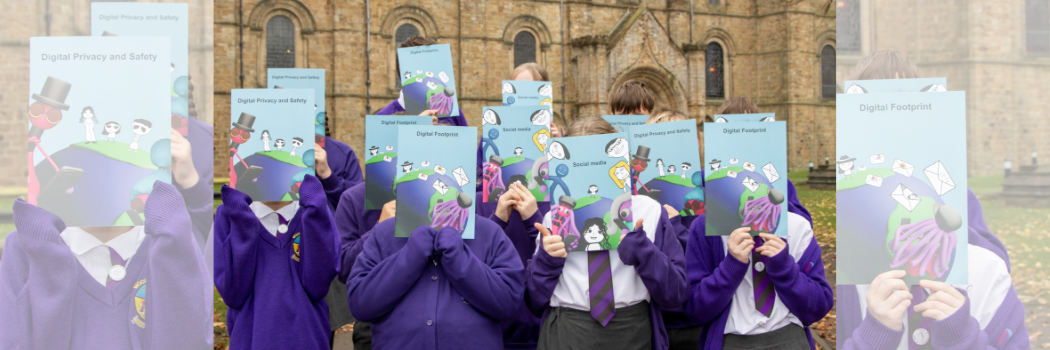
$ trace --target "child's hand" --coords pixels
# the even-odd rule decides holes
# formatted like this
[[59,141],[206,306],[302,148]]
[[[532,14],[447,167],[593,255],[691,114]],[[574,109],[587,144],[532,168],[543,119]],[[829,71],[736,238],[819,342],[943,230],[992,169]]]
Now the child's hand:
[[510,210],[518,203],[519,199],[518,193],[512,190],[508,190],[503,193],[498,199],[497,206],[495,211],[495,215],[500,219],[506,222],[509,220]]
[[549,129],[550,129],[551,137],[554,138],[559,138],[563,136],[560,130],[556,124],[552,122]]
[[938,321],[941,321],[950,316],[960,309],[966,303],[966,296],[950,285],[944,282],[928,280],[922,280],[919,284],[923,287],[929,289],[932,293],[925,301],[914,306],[915,312],[921,312],[924,317],[932,318]]
[[377,222],[377,224],[391,218],[395,217],[396,205],[396,199],[385,204],[382,209],[381,215]]
[[902,330],[903,326],[902,319],[905,312],[910,305],[913,297],[902,278],[906,275],[904,270],[893,270],[878,275],[872,282],[866,297],[868,308],[868,315],[873,317],[887,327],[897,331]]
[[424,253],[428,258],[435,257],[436,255],[435,243],[438,232],[428,226],[421,226],[414,230],[408,239],[410,245],[416,247]]
[[458,245],[462,247],[463,241],[462,236],[460,232],[450,227],[446,226],[438,231],[434,240],[434,248],[436,253],[441,254]]
[[786,243],[779,237],[775,235],[767,233],[762,233],[759,235],[764,241],[763,245],[754,251],[764,256],[771,258],[779,253],[786,247]]
[[680,213],[671,206],[666,204],[664,204],[664,208],[667,212],[668,214],[668,218],[671,219],[680,215]]
[[523,219],[531,218],[538,210],[537,202],[534,195],[523,185],[519,182],[515,182],[509,186],[508,192],[517,192],[518,199],[513,208],[520,213]]
[[540,231],[542,238],[542,242],[543,248],[547,253],[553,257],[562,258],[566,258],[567,254],[564,243],[561,236],[555,236],[551,234],[549,230],[540,223],[533,224]]
[[326,179],[333,174],[328,165],[326,152],[323,147],[314,147],[315,165],[315,171],[319,179]]
[[437,113],[438,115],[438,110],[425,110],[418,115],[421,116],[431,116],[432,118],[432,125],[437,125],[439,120],[438,121]]
[[730,236],[728,243],[728,249],[730,254],[739,261],[743,263],[749,263],[751,252],[754,246],[754,241],[749,233],[751,229],[750,227],[742,227],[733,231]]
[[176,182],[184,189],[192,187],[199,181],[199,176],[194,166],[192,159],[192,150],[189,141],[174,129],[172,129],[170,139],[170,151],[172,159],[172,174]]

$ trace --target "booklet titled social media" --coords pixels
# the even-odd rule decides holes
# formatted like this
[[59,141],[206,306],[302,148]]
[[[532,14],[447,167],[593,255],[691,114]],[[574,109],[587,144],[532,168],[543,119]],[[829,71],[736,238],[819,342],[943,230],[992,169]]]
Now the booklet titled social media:
[[524,81],[504,80],[501,85],[502,90],[503,106],[544,106],[551,108],[553,104],[553,86],[551,82],[547,81]]
[[941,77],[939,78],[892,79],[868,80],[847,80],[844,85],[846,94],[871,93],[923,92],[945,92],[947,87],[946,78]]
[[538,202],[549,201],[545,176],[548,167],[545,151],[551,135],[548,128],[551,118],[550,109],[546,106],[535,105],[531,106],[484,107],[482,115],[483,125],[481,143],[484,163],[482,171],[482,202],[498,202],[499,197],[514,183],[520,183],[528,188]]
[[704,139],[705,157],[705,183],[706,235],[728,235],[738,228],[750,226],[752,235],[767,233],[783,236],[789,235],[787,224],[787,194],[786,121],[758,123],[713,123],[707,126]]
[[694,145],[697,141],[696,121],[689,120],[632,126],[628,129],[629,140],[632,150],[631,158],[632,181],[635,185],[633,189],[637,194],[648,196],[662,205],[669,205],[683,217],[696,216],[705,213],[704,204],[702,165],[697,147],[683,147],[683,145]]
[[439,118],[459,115],[458,97],[450,50],[450,46],[446,44],[402,48],[397,49],[397,57],[401,71],[399,75],[402,87],[401,95],[401,102],[404,109],[411,115],[417,115],[426,110],[436,110]]
[[888,94],[846,94],[837,96],[837,238],[839,284],[869,284],[878,274],[892,270],[906,270],[905,281],[911,284],[923,279],[943,281],[952,284],[967,284],[968,223],[965,92],[922,93],[922,92]]
[[314,116],[313,109],[315,92],[310,89],[234,89],[231,93],[231,103],[229,168],[230,186],[248,195],[255,201],[294,201],[299,199],[299,186],[307,174],[314,175]]
[[751,114],[736,114],[714,115],[714,123],[739,122],[776,122],[775,113],[753,113]]
[[475,150],[477,143],[477,127],[427,126],[404,125],[398,127],[398,161],[393,188],[396,195],[395,237],[408,237],[419,227],[428,226],[438,230],[449,227],[459,231],[464,239],[473,239],[477,173]]
[[601,117],[608,122],[618,130],[618,132],[626,132],[630,126],[644,125],[650,116],[646,115],[604,115]]
[[271,89],[309,89],[314,91],[314,103],[313,108],[315,135],[315,144],[320,147],[325,147],[325,120],[326,116],[325,111],[325,69],[320,69],[271,68],[267,70],[267,87]]
[[383,205],[396,199],[393,190],[395,177],[401,169],[398,165],[398,129],[403,126],[431,125],[431,117],[425,116],[381,115],[367,115],[365,123],[365,145],[366,149],[364,158],[365,182],[365,210],[381,210]]

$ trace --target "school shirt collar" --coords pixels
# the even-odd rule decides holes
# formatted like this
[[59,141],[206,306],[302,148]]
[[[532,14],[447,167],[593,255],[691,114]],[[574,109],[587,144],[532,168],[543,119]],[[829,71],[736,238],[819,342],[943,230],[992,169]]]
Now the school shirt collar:
[[126,260],[133,256],[145,237],[142,226],[134,226],[132,229],[104,243],[94,236],[88,233],[79,227],[69,227],[59,234],[74,254],[80,256],[97,247],[104,245],[114,249],[122,258]]
[[290,222],[300,207],[299,201],[294,201],[287,205],[275,211],[261,202],[256,201],[249,205],[250,208],[266,230],[272,234],[276,235],[278,226],[280,224],[276,214],[280,215]]

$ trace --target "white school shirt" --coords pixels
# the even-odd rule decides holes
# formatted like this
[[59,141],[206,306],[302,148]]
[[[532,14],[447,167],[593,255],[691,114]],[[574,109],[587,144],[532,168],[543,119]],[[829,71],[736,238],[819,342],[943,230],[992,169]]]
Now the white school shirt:
[[145,237],[142,226],[134,226],[132,229],[104,243],[79,227],[68,227],[60,233],[60,236],[76,257],[78,261],[93,279],[105,286],[108,278],[109,270],[113,265],[109,248],[112,247],[125,261],[125,267],[135,253]]
[[[982,330],[987,327],[1012,286],[1012,280],[1005,263],[999,256],[987,249],[976,245],[968,245],[968,276],[970,285],[953,285],[954,287],[966,290],[970,305],[970,315],[978,321]],[[870,288],[870,284],[865,285],[856,285],[863,319],[867,314],[867,305],[866,296]],[[913,336],[908,333],[908,311],[902,317],[902,322],[904,333],[897,349],[905,350],[909,348],[908,337]],[[915,307],[914,303],[910,308]]]
[[294,201],[287,205],[275,211],[261,202],[255,201],[249,206],[266,230],[271,234],[276,236],[278,232],[278,227],[280,224],[277,213],[283,216],[289,223],[299,209],[299,201]]
[[[568,252],[563,270],[550,300],[550,307],[564,307],[584,311],[590,311],[588,253],[583,251]],[[613,286],[614,304],[617,309],[637,304],[643,301],[650,301],[649,293],[641,278],[632,266],[625,266],[620,259],[617,250],[611,250],[609,255]],[[656,201],[646,196],[632,196],[632,205],[633,217],[636,221],[640,218],[644,219],[643,224],[646,235],[650,241],[654,241],[656,229],[660,221],[661,207]],[[550,212],[544,216],[543,225],[551,228]],[[542,234],[537,239],[537,250],[542,249]],[[587,218],[574,218],[581,221]]]
[[[744,278],[735,291],[730,307],[728,319],[723,334],[757,335],[772,332],[793,323],[802,327],[801,321],[789,311],[785,304],[781,300],[778,293],[774,301],[774,305],[768,318],[757,310],[755,306],[752,265],[751,261]],[[808,220],[797,214],[789,212],[787,218],[789,236],[780,237],[788,244],[788,252],[793,258],[796,263],[808,247],[813,237],[813,230]],[[728,244],[729,236],[722,236],[723,250],[728,255]]]

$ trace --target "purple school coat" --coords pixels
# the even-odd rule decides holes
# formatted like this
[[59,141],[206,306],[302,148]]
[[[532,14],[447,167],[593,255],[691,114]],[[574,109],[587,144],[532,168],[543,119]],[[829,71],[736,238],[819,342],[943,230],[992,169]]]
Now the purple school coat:
[[[462,111],[462,110],[457,108],[459,112],[459,116],[453,116],[438,118],[440,122],[448,123],[454,126],[468,126],[468,124]],[[376,115],[391,115],[398,112],[406,111],[396,99],[376,113]]]
[[[932,344],[937,349],[1030,349],[1029,339],[1024,320],[1024,306],[1019,300],[1015,289],[1011,286],[1006,296],[995,313],[990,323],[983,330],[975,318],[971,316],[969,297],[963,306],[952,315],[942,321],[933,321],[930,331]],[[856,285],[840,285],[836,288],[838,300],[837,339],[842,349],[895,349],[901,341],[905,329],[895,331],[885,326],[873,317],[862,318],[862,312]],[[1004,260],[1009,271],[1010,264],[1005,246],[1001,242],[988,228],[984,220],[981,203],[972,192],[968,190],[968,241],[970,245],[976,245],[991,251]]]
[[475,238],[463,240],[457,231],[446,227],[439,232],[425,226],[418,228],[407,238],[394,237],[394,220],[387,220],[376,225],[373,232],[365,241],[363,250],[353,267],[348,282],[348,300],[352,313],[360,320],[371,322],[374,349],[499,349],[503,344],[499,321],[513,317],[522,301],[524,289],[523,268],[510,241],[498,227],[490,220],[474,215]]
[[346,190],[355,185],[363,182],[362,171],[355,153],[351,147],[339,141],[326,136],[324,149],[327,155],[327,159],[328,165],[332,172],[328,178],[320,180],[326,194],[329,209],[334,213],[342,195]]
[[198,173],[199,179],[194,186],[187,188],[178,185],[174,177],[171,180],[180,193],[188,210],[192,226],[193,237],[202,250],[212,225],[214,209],[213,178],[214,178],[213,147],[213,126],[190,117],[186,137],[191,147],[191,156],[194,167]]
[[[127,276],[112,289],[107,289],[89,275],[59,235],[67,227],[56,215],[18,199],[13,206],[16,231],[7,236],[4,253],[0,262],[0,349],[66,349],[81,346],[104,349],[161,349],[212,348],[211,287],[202,256],[192,235],[190,219],[183,200],[174,186],[157,181],[145,206],[145,238],[127,266]],[[136,308],[137,298],[144,303],[146,317],[141,317]]]
[[364,210],[365,194],[365,183],[360,183],[351,187],[343,193],[334,214],[334,218],[340,239],[340,248],[338,254],[339,266],[338,278],[345,284],[352,268],[363,248],[365,241],[381,215],[382,210]]
[[322,349],[328,347],[330,334],[327,305],[324,298],[336,273],[336,249],[332,244],[336,230],[328,209],[324,191],[316,177],[307,175],[302,184],[299,210],[290,220],[287,233],[278,238],[264,228],[249,206],[253,202],[249,197],[227,186],[222,187],[223,204],[218,208],[215,223],[215,286],[227,305],[227,325],[233,347],[247,349]]

